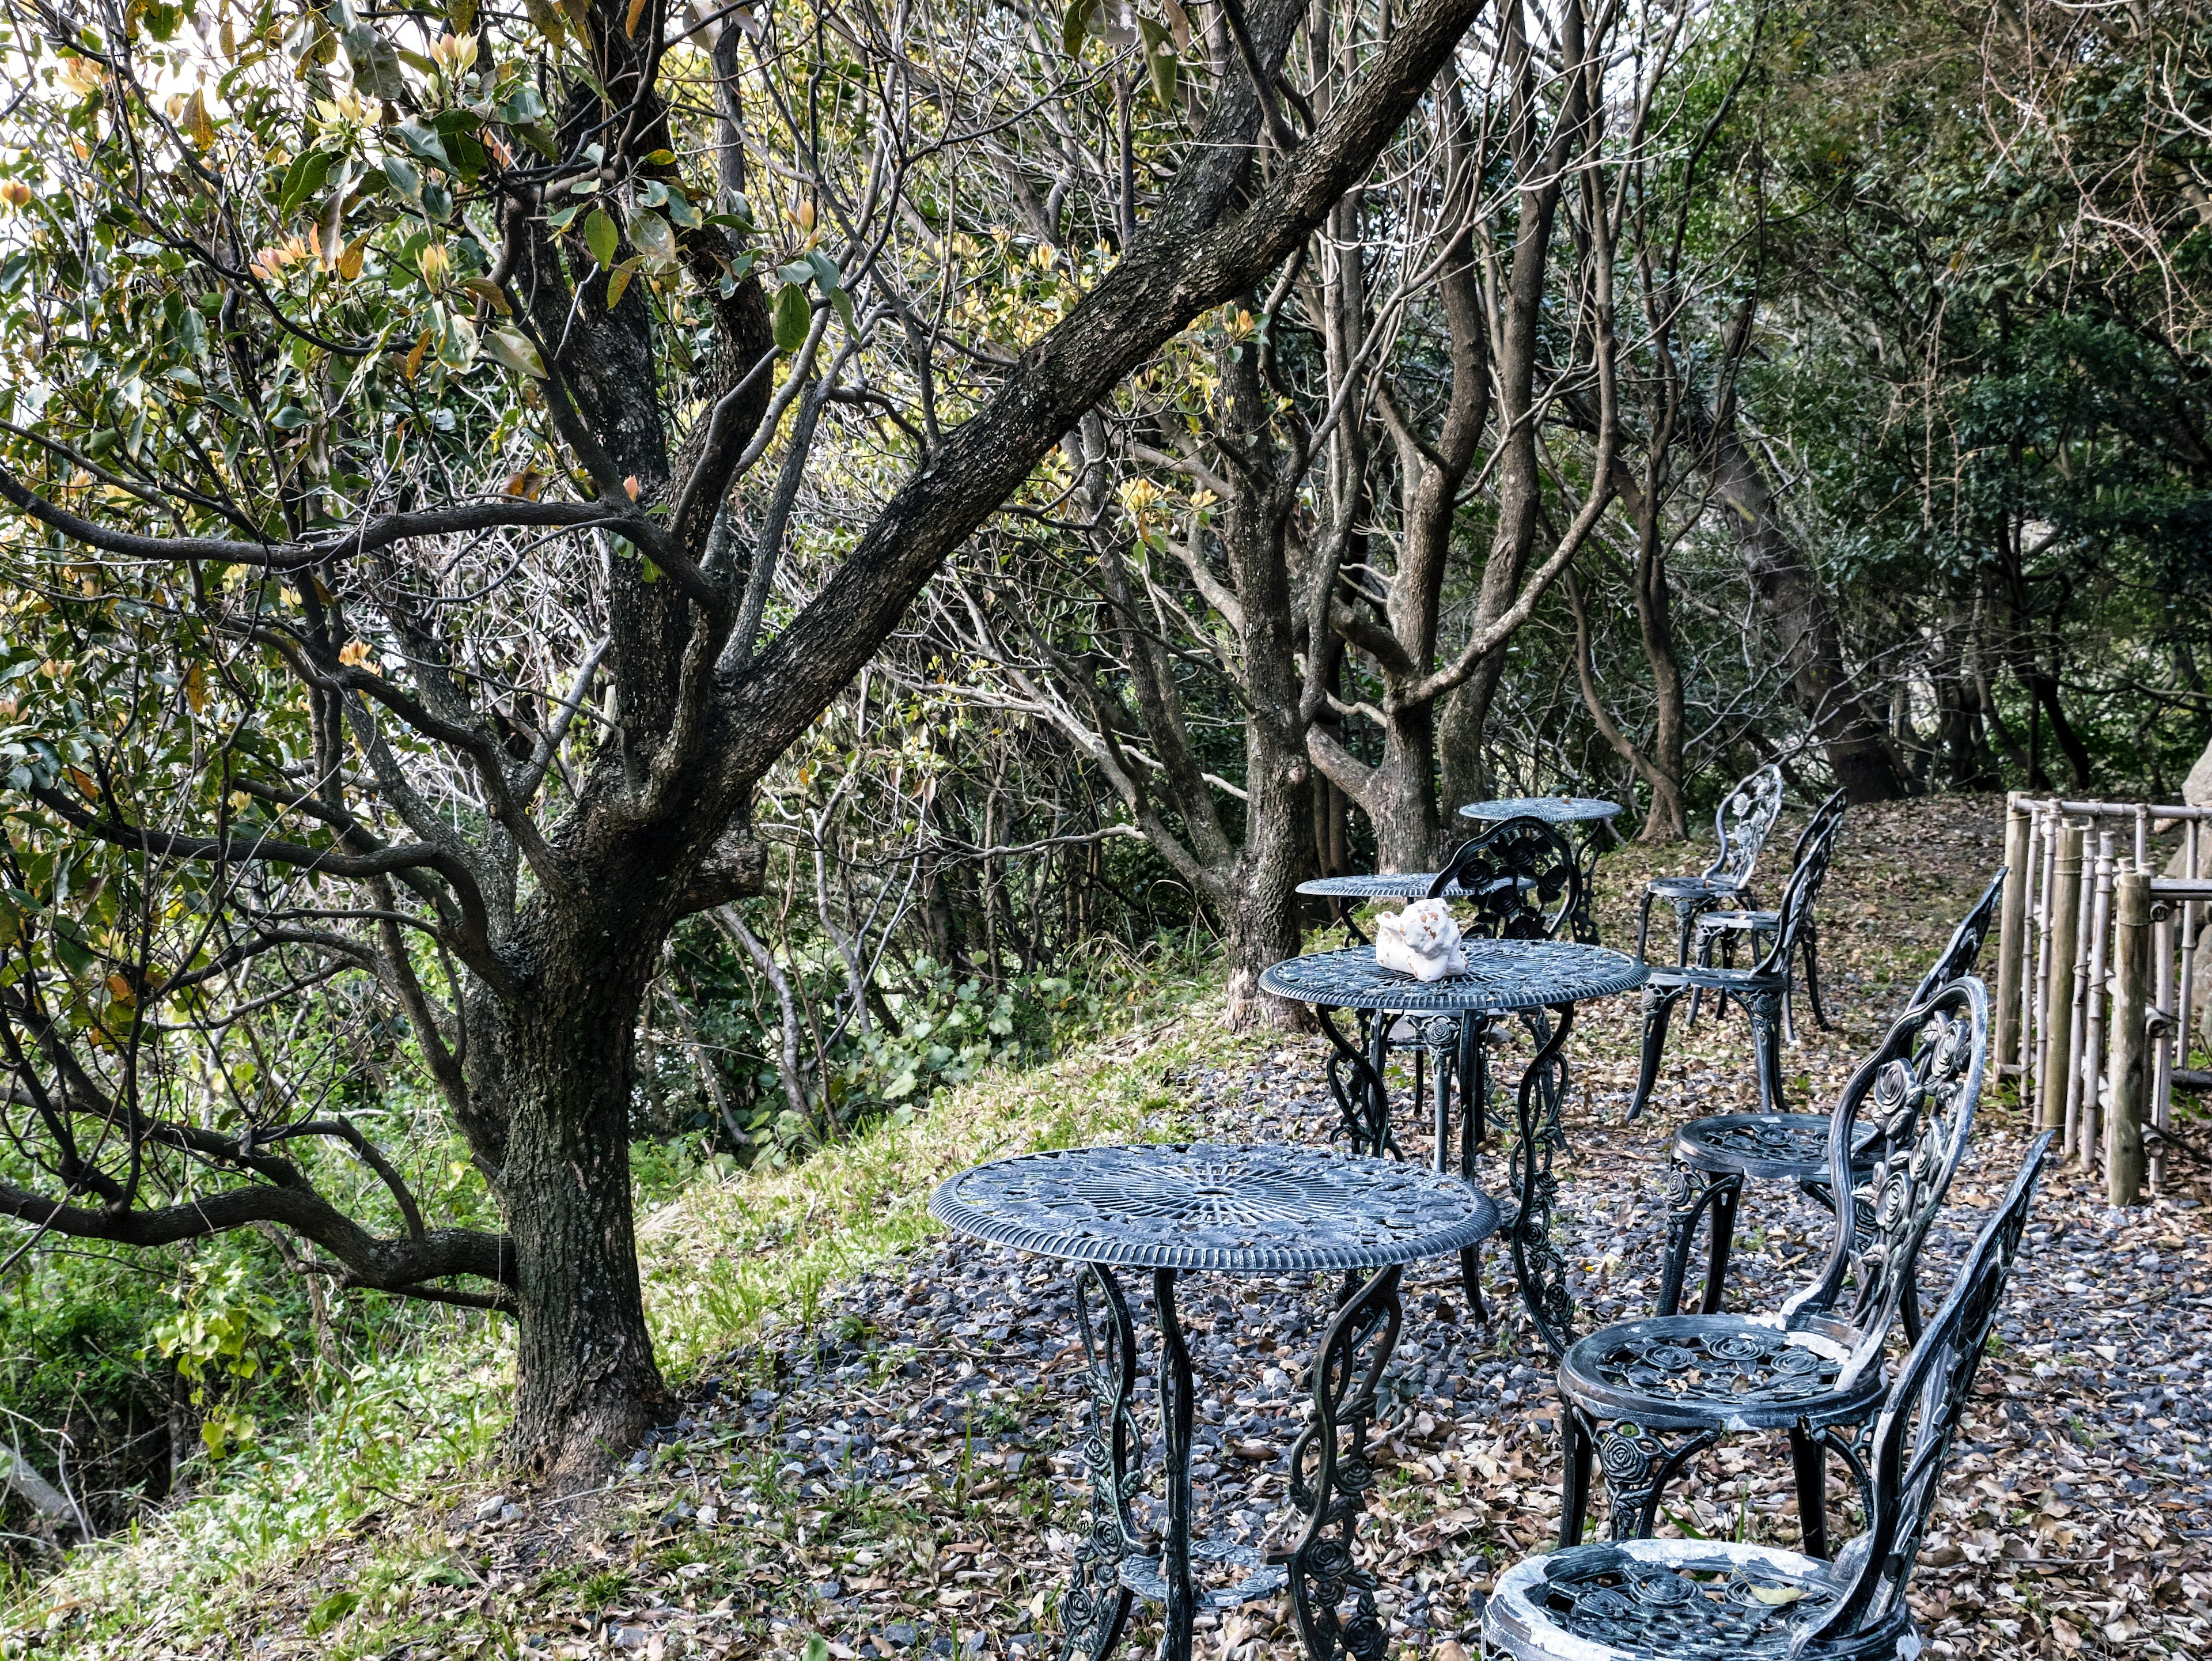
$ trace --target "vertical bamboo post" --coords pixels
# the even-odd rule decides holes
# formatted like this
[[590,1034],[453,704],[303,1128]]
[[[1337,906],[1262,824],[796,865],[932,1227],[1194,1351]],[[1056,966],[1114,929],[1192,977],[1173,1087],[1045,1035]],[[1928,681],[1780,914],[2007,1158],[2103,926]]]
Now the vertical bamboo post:
[[2138,868],[2121,872],[2113,885],[2113,989],[2106,1099],[2106,1168],[2108,1202],[2116,1207],[2141,1205],[2145,1172],[2143,1109],[2146,1089],[2146,995],[2149,953],[2149,875]]
[[2072,978],[2079,925],[2083,830],[2056,819],[2051,822],[2055,851],[2043,974],[2045,991],[2041,1000],[2042,1044],[2039,1064],[2040,1126],[2061,1130],[2068,1127],[2069,1078],[2072,1055]]
[[2038,809],[2036,840],[2039,862],[2036,922],[2037,957],[2029,1005],[2033,1031],[2024,1040],[2024,1047],[2029,1051],[2039,1093],[2045,1074],[2047,1038],[2050,1024],[2051,960],[2055,911],[2055,870],[2057,851],[2057,826],[2056,818],[2046,807]]
[[[2176,1067],[2186,1067],[2191,1049],[2196,960],[2201,916],[2197,901],[2187,901],[2182,907],[2177,1019],[2174,1038]],[[2189,820],[2185,833],[2185,876],[2193,883],[2202,876],[2201,854],[2203,821]]]
[[2036,1035],[2039,1022],[2039,985],[2038,977],[2041,964],[2041,943],[2047,930],[2047,893],[2051,854],[2041,817],[2031,808],[2027,843],[2029,871],[2026,889],[2026,913],[2021,944],[2019,1027],[2016,1057],[2021,1078],[2021,1098],[2024,1104],[2033,1103],[2030,1081],[2035,1072]]
[[2017,1062],[2021,1045],[2021,941],[2025,931],[2030,819],[2016,794],[2008,802],[2005,846],[2006,879],[2001,903],[1996,1052],[2001,1072],[2021,1073]]
[[2137,803],[2134,810],[2134,867],[2138,871],[2148,872],[2149,868],[2150,809],[2148,804]]
[[2078,1133],[2075,1158],[2081,1170],[2094,1170],[2101,1154],[2100,1113],[2103,1080],[2102,1045],[2105,1027],[2112,887],[2115,867],[2113,831],[2100,827],[2093,875],[2085,876],[2083,939],[2076,947],[2082,963],[2075,985],[2075,1033],[2079,1053],[2075,1060],[2072,1117]]
[[[2175,1065],[2175,1011],[2176,906],[2168,903],[2152,904],[2151,947],[2154,982],[2151,995],[2160,1026],[2150,1040],[2149,1123],[2161,1133],[2169,1126],[2172,1069]],[[2164,1141],[2161,1135],[2149,1147],[2147,1164],[2151,1187],[2162,1192],[2165,1183]],[[2147,869],[2143,873],[2147,882],[2152,873]]]

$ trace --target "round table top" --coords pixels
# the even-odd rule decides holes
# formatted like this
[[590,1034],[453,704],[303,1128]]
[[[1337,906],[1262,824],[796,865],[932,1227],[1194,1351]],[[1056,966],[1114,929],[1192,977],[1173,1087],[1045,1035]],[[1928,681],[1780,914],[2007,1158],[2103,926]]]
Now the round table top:
[[1566,797],[1537,796],[1489,800],[1462,806],[1458,810],[1460,816],[1480,821],[1498,821],[1521,816],[1533,817],[1549,823],[1582,822],[1607,819],[1623,812],[1623,805],[1601,799]]
[[[1412,899],[1426,897],[1436,873],[1353,874],[1309,879],[1298,885],[1296,891],[1302,896],[1364,899],[1400,897]],[[1455,883],[1446,890],[1446,897],[1464,897],[1466,891]]]
[[1261,977],[1261,989],[1278,996],[1325,1007],[1378,1010],[1411,1013],[1449,1013],[1485,1010],[1515,1011],[1583,1001],[1637,989],[1649,977],[1648,966],[1624,952],[1562,940],[1469,940],[1463,942],[1469,968],[1462,973],[1425,983],[1376,964],[1372,947],[1351,947],[1304,955],[1273,964]]
[[1118,1266],[1255,1274],[1375,1269],[1459,1251],[1487,1238],[1498,1226],[1496,1203],[1465,1180],[1406,1161],[1352,1156],[1289,1145],[1201,1144],[1106,1146],[1016,1155],[976,1166],[942,1184],[931,1200],[931,1213],[956,1231],[999,1244],[1070,1260]]

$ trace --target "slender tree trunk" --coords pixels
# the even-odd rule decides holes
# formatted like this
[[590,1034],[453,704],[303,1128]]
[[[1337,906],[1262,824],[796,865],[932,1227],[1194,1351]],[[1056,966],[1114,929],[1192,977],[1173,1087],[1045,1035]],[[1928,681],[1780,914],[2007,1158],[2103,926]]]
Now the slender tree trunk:
[[1713,493],[1723,508],[1744,568],[1781,646],[1794,701],[1819,738],[1832,773],[1853,804],[1895,800],[1908,794],[1908,781],[1885,736],[1882,723],[1856,691],[1843,658],[1841,636],[1828,600],[1808,561],[1784,531],[1762,470],[1730,420],[1714,420],[1710,411],[1700,411],[1698,451]]

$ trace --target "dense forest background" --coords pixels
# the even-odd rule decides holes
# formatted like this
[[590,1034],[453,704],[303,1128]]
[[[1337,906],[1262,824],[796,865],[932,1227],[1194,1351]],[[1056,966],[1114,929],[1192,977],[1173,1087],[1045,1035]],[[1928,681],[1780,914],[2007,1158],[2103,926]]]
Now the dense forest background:
[[[732,687],[819,662],[821,690],[740,702],[720,805],[605,868],[691,859],[683,904],[640,901],[628,1005],[589,1041],[616,1102],[622,1211],[709,1170],[793,1162],[994,1062],[1046,1056],[1171,963],[1220,962],[1238,1020],[1283,1019],[1249,985],[1309,925],[1290,889],[1310,874],[1429,866],[1465,800],[1570,789],[1630,802],[1623,837],[1692,837],[1737,776],[1778,761],[1800,799],[2019,788],[2172,800],[2212,731],[2212,15],[2203,3],[1504,3],[1486,9],[1312,211],[1095,389],[956,525],[898,605],[838,587],[958,449],[1167,229],[1195,237],[1326,149],[1402,20],[1361,5],[874,9],[454,6],[447,15],[199,3],[86,14],[11,4],[0,146],[0,442],[8,488],[0,703],[9,1234],[0,1272],[0,1402],[12,1427],[11,1551],[25,1567],[208,1481],[277,1421],[384,1388],[442,1330],[514,1312],[507,1128],[485,1129],[484,1055],[528,1050],[501,969],[605,794],[643,824],[722,751],[686,751],[690,665],[710,633]],[[204,1227],[131,1223],[253,1181],[325,1208],[250,1206]],[[629,457],[618,368],[668,429]],[[492,519],[354,533],[479,498]],[[1208,183],[1215,132],[1249,150],[1249,175]]]

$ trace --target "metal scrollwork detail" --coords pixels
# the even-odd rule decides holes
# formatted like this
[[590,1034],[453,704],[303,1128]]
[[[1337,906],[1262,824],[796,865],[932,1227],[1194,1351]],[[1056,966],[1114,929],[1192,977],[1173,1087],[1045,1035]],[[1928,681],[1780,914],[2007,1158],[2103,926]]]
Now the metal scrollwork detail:
[[1121,1564],[1136,1546],[1129,1506],[1142,1480],[1138,1463],[1142,1447],[1133,1409],[1136,1377],[1134,1335],[1127,1300],[1110,1269],[1085,1263],[1075,1275],[1075,1308],[1085,1356],[1093,1413],[1082,1451],[1090,1490],[1091,1526],[1075,1549],[1076,1565],[1058,1605],[1063,1636],[1059,1661],[1100,1661],[1114,1649],[1127,1621],[1133,1595],[1120,1583]]
[[[1396,1344],[1403,1317],[1399,1290],[1402,1270],[1395,1265],[1373,1277],[1344,1303],[1324,1340],[1314,1373],[1315,1419],[1301,1433],[1290,1451],[1290,1493],[1306,1518],[1305,1530],[1288,1559],[1295,1618],[1310,1661],[1328,1661],[1340,1654],[1362,1661],[1381,1661],[1388,1651],[1388,1633],[1376,1607],[1376,1577],[1358,1564],[1354,1549],[1358,1521],[1376,1478],[1366,1442],[1377,1408],[1376,1390]],[[1342,1609],[1348,1597],[1352,1604],[1348,1618]]]
[[1601,1426],[1595,1433],[1596,1459],[1608,1493],[1608,1528],[1614,1541],[1626,1540],[1650,1533],[1658,1501],[1670,1477],[1690,1457],[1717,1442],[1718,1432],[1703,1428],[1668,1436],[1632,1422]]

